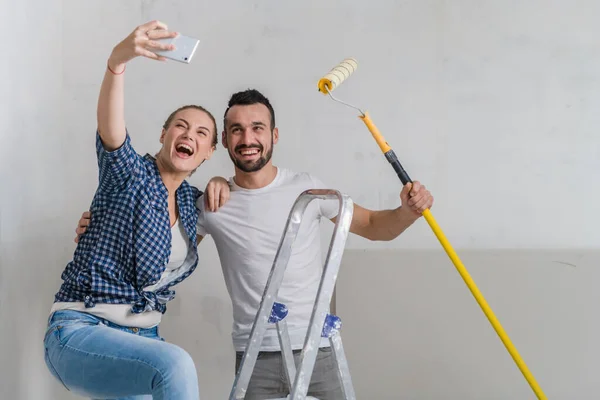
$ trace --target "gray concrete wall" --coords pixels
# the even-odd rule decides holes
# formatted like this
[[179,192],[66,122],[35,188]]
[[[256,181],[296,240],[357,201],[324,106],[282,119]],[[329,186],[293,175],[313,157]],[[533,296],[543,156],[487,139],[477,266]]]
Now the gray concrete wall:
[[[434,214],[456,248],[465,250],[466,265],[550,399],[593,398],[598,355],[595,305],[598,301],[594,268],[600,235],[597,227],[599,202],[600,53],[598,49],[600,3],[593,1],[384,1],[252,1],[202,2],[187,0],[159,1],[49,0],[1,2],[3,47],[0,64],[0,399],[70,399],[51,377],[43,362],[41,342],[45,323],[62,270],[74,252],[73,231],[80,214],[89,206],[97,181],[94,141],[96,99],[110,49],[137,25],[157,17],[178,31],[202,39],[198,52],[191,65],[136,60],[127,67],[127,122],[139,153],[157,151],[161,123],[173,108],[189,102],[204,104],[220,118],[230,93],[253,86],[267,93],[276,107],[280,136],[273,160],[279,165],[316,174],[331,187],[342,190],[363,206],[376,209],[398,206],[399,183],[355,112],[316,93],[317,80],[346,56],[357,57],[358,72],[334,93],[340,98],[366,108],[413,178],[425,182],[435,195]],[[352,236],[338,286],[338,310],[344,319],[347,350],[361,398],[459,399],[534,398],[465,287],[423,221],[394,242],[373,243]],[[167,339],[189,350],[196,362],[204,399],[224,399],[232,383],[234,359],[230,340],[231,308],[211,239],[201,244],[202,262],[197,273],[180,287],[161,328]],[[222,147],[190,180],[202,188],[212,175],[232,175],[231,162]],[[374,321],[382,312],[364,312],[374,298],[387,318]]]
[[[347,250],[338,280],[337,311],[343,322],[343,336],[358,397],[374,399],[535,399],[535,395],[451,261],[440,247],[440,251],[380,250]],[[597,288],[600,277],[597,267],[600,257],[598,250],[480,250],[458,252],[463,264],[524,362],[549,399],[576,399],[593,398],[600,386],[596,371],[600,366],[600,347],[596,339],[600,326],[596,311],[600,298]]]

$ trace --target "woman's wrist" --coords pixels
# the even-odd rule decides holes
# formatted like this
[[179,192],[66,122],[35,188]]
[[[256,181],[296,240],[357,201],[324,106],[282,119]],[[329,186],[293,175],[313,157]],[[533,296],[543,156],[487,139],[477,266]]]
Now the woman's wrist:
[[125,71],[126,67],[126,63],[118,60],[114,55],[111,55],[107,61],[107,67],[110,72],[115,75],[119,75],[121,74]]

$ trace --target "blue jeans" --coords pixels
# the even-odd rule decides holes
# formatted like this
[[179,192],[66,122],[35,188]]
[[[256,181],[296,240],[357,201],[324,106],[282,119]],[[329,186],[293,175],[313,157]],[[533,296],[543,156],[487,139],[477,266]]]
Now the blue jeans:
[[195,400],[199,399],[199,393],[196,369],[193,361],[189,354],[179,347],[166,342],[159,336],[157,327],[146,329],[124,327],[86,313],[69,310],[62,310],[51,314],[44,340],[45,358],[47,366],[54,377],[68,390],[83,396],[95,399],[114,399]]

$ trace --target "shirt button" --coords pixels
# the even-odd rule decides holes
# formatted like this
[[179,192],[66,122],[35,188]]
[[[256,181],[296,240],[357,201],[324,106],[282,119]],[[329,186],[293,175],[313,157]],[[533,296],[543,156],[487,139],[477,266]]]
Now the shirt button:
[[134,333],[138,333],[139,332],[139,328],[132,328],[132,330]]

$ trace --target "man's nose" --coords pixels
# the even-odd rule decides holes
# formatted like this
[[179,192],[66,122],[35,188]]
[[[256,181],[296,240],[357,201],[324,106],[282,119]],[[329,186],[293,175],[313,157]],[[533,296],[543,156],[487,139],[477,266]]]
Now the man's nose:
[[241,140],[243,144],[249,145],[254,143],[254,137],[253,133],[251,129],[245,129],[242,134]]

